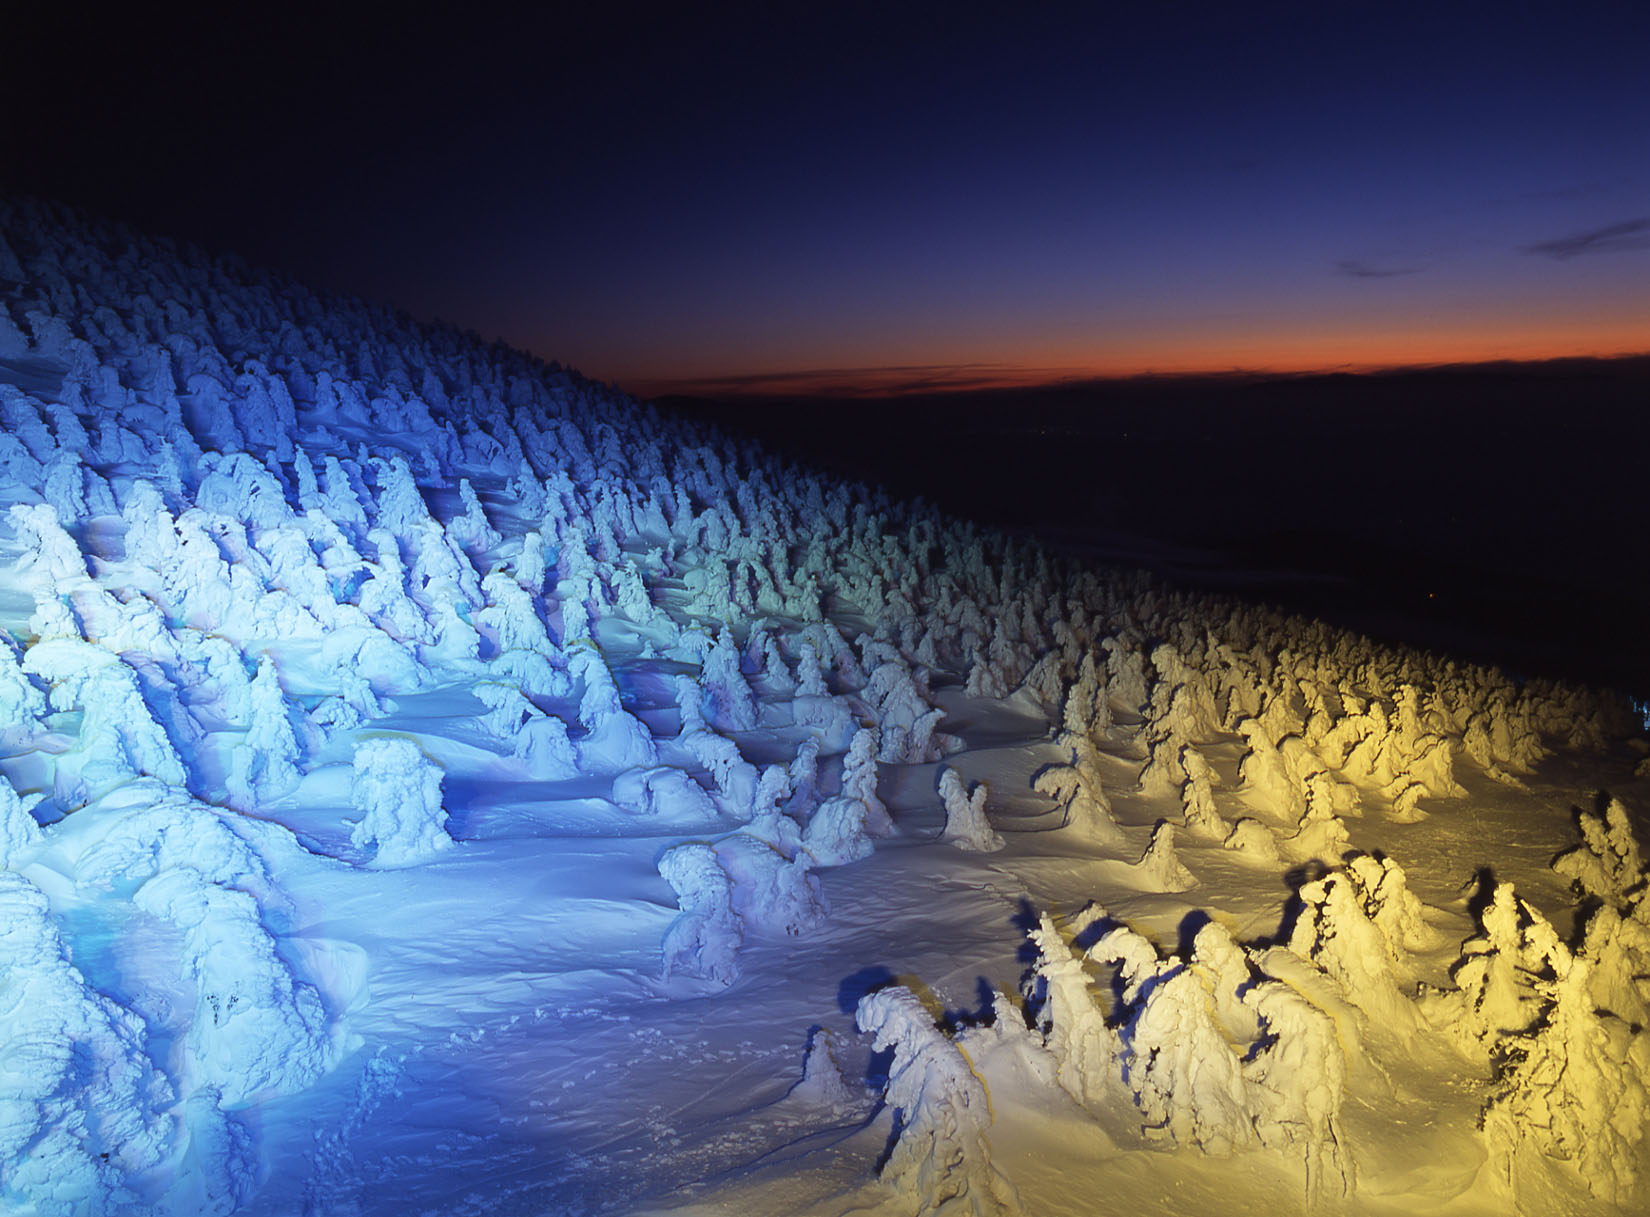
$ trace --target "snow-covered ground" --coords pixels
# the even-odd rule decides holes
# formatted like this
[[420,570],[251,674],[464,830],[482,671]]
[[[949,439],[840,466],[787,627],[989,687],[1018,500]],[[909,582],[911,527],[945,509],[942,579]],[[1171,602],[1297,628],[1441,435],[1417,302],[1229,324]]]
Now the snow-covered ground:
[[1644,724],[1625,699],[1384,647],[1328,626],[1067,559],[861,486],[831,482],[509,350],[25,200],[0,205],[0,1211],[23,1214],[1092,1213],[1641,1211],[1650,915],[1634,831],[1650,785]]

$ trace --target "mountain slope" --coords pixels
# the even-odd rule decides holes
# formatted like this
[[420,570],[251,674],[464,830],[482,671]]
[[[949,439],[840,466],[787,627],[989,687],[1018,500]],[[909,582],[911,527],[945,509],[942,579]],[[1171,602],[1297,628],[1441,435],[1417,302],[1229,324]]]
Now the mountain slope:
[[1031,1212],[1091,1213],[1097,1194],[1146,1213],[1341,1202],[1356,1211],[1630,1211],[1641,1184],[1649,919],[1631,809],[1645,794],[1643,727],[1621,698],[1378,645],[1324,625],[1071,560],[871,489],[820,477],[514,352],[28,200],[0,209],[0,868],[0,1009],[0,1189],[12,1209],[37,1213]]

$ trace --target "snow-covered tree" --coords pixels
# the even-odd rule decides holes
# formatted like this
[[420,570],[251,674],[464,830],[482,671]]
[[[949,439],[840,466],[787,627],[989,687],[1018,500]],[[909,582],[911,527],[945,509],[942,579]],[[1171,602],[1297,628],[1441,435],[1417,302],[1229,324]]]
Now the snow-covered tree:
[[1246,990],[1242,1000],[1261,1019],[1269,1044],[1243,1064],[1254,1128],[1262,1143],[1272,1148],[1292,1148],[1301,1152],[1305,1160],[1307,1200],[1310,1205],[1353,1194],[1357,1173],[1341,1115],[1346,1089],[1347,1059],[1334,1019],[1295,989],[1280,981],[1264,980]]
[[867,809],[864,801],[843,795],[825,799],[811,816],[803,835],[803,846],[820,866],[844,866],[870,856],[876,848],[867,827]]
[[28,582],[41,581],[59,590],[87,578],[86,562],[76,541],[63,527],[59,510],[48,502],[37,504],[17,504],[10,508],[9,515],[25,552],[15,568]]
[[937,1027],[917,997],[903,986],[888,986],[861,997],[855,1013],[859,1029],[874,1036],[873,1051],[894,1050],[884,1100],[899,1117],[899,1135],[881,1168],[879,1179],[902,1199],[904,1210],[915,1217],[943,1213],[971,1214],[975,1217],[1004,1217],[1019,1210],[1011,1184],[992,1163],[986,1132],[992,1120],[987,1090],[961,1050]]
[[56,710],[82,709],[79,735],[72,749],[56,758],[55,787],[59,804],[74,807],[134,776],[149,775],[177,788],[187,785],[187,773],[176,749],[149,709],[132,669],[106,650],[75,639],[64,638],[38,642],[24,655],[23,671],[39,676],[51,684],[50,703]]
[[719,815],[716,806],[704,789],[687,772],[668,766],[630,769],[614,779],[611,796],[614,803],[629,814],[661,818],[669,822],[700,826],[714,823]]
[[1382,1028],[1402,1034],[1414,1033],[1421,1028],[1420,1010],[1400,986],[1400,977],[1408,971],[1394,962],[1405,958],[1401,943],[1391,943],[1382,929],[1368,914],[1355,876],[1336,871],[1321,879],[1304,884],[1297,893],[1302,906],[1289,939],[1289,949],[1311,961],[1334,978],[1346,999],[1370,1016]]
[[815,1026],[810,1035],[801,1080],[787,1092],[787,1099],[830,1112],[843,1113],[860,1106],[864,1099],[864,1092],[854,1090],[844,1077],[835,1040],[827,1028]]
[[1482,1123],[1495,1162],[1517,1201],[1522,1176],[1531,1169],[1530,1152],[1572,1163],[1591,1193],[1607,1201],[1625,1202],[1633,1195],[1650,1102],[1645,1079],[1650,1076],[1650,1042],[1642,1031],[1597,1010],[1591,994],[1589,961],[1555,941],[1546,954],[1553,979],[1537,981],[1537,990],[1545,1000],[1542,1020],[1534,1027],[1501,1040],[1496,1049],[1501,1068]]
[[879,728],[879,760],[888,763],[920,764],[936,760],[942,754],[941,741],[935,733],[944,712],[931,705],[918,688],[908,668],[899,660],[889,660],[879,665],[871,672],[862,695],[875,709]]
[[494,550],[501,542],[502,538],[489,522],[479,498],[468,478],[461,478],[459,484],[460,495],[465,513],[453,519],[446,525],[447,533],[458,546],[468,551],[483,552]]
[[1552,862],[1553,871],[1570,880],[1578,892],[1607,903],[1618,904],[1642,890],[1646,878],[1630,815],[1619,799],[1610,798],[1602,814],[1582,813],[1578,819],[1583,838],[1582,843],[1566,851]]
[[147,1030],[142,1019],[92,989],[70,960],[43,891],[21,875],[0,868],[0,1009],[7,1013],[0,1021],[0,1201],[13,1210],[62,1217],[114,1212],[123,1177],[152,1168],[171,1151],[171,1086],[147,1056]]
[[1243,817],[1234,823],[1230,832],[1222,843],[1225,848],[1235,851],[1257,865],[1269,865],[1280,860],[1276,835],[1264,824],[1253,818]]
[[1461,1046],[1485,1060],[1501,1038],[1529,1030],[1541,1015],[1542,1000],[1533,983],[1549,966],[1548,960],[1559,940],[1556,931],[1537,910],[1517,896],[1511,883],[1500,883],[1479,915],[1480,933],[1463,944],[1461,957],[1451,970],[1456,989],[1426,992],[1424,1003],[1430,1021],[1448,1028]]
[[724,629],[717,634],[715,643],[705,653],[700,684],[707,718],[711,725],[721,730],[741,732],[754,730],[759,725],[756,699],[740,667],[739,651],[733,640],[731,630]]
[[874,728],[861,728],[854,733],[843,761],[841,791],[844,796],[862,802],[866,808],[865,819],[866,831],[877,837],[887,836],[895,828],[884,803],[878,795],[878,734]]
[[1058,741],[1071,758],[1070,764],[1050,765],[1034,777],[1033,790],[1054,800],[1064,811],[1064,827],[1080,838],[1098,845],[1113,847],[1123,844],[1123,834],[1113,815],[1111,804],[1102,787],[1098,751],[1086,736],[1065,732]]
[[351,843],[360,850],[374,849],[369,865],[376,867],[404,867],[429,861],[455,844],[446,829],[447,814],[442,804],[442,771],[410,739],[385,737],[363,740],[355,747],[350,798],[352,807],[362,814],[351,830]]
[[22,668],[16,646],[9,633],[0,630],[0,746],[12,739],[26,738],[38,728],[38,721],[47,709],[46,699]]
[[1080,956],[1072,951],[1045,912],[1029,935],[1039,954],[1031,972],[1028,1003],[1035,1003],[1039,1030],[1044,1043],[1057,1062],[1056,1080],[1079,1104],[1102,1103],[1117,1082],[1116,1056],[1120,1045],[1099,1004]]
[[975,782],[970,790],[957,770],[944,765],[938,779],[938,789],[944,805],[946,819],[941,838],[959,849],[977,852],[993,852],[1004,847],[1005,842],[992,828],[984,810],[989,793],[986,782]]
[[14,860],[24,851],[41,843],[43,836],[38,825],[29,810],[40,796],[32,796],[27,799],[21,798],[9,780],[0,774],[0,869],[14,869],[16,864]]
[[225,1104],[237,1106],[260,1097],[295,1093],[308,1087],[332,1065],[335,1055],[320,997],[311,986],[296,983],[262,924],[257,900],[249,893],[215,883],[189,866],[164,869],[140,888],[133,899],[137,907],[175,927],[182,939],[181,975],[196,988],[196,1006],[187,1037],[185,1078],[191,1090],[200,1085],[214,1086]]
[[749,931],[794,937],[816,930],[825,919],[827,911],[819,881],[811,872],[813,858],[805,851],[786,852],[783,848],[748,831],[739,831],[715,842],[716,861],[731,881],[731,905]]
[[1181,862],[1175,848],[1175,825],[1167,820],[1158,822],[1147,848],[1133,868],[1134,876],[1151,890],[1166,892],[1186,891],[1197,885],[1197,879]]
[[1187,745],[1182,755],[1182,767],[1187,776],[1181,791],[1183,820],[1187,829],[1196,836],[1223,841],[1231,833],[1231,824],[1220,815],[1215,803],[1213,788],[1216,776],[1204,755],[1194,745]]
[[249,693],[250,722],[245,737],[232,750],[230,771],[226,778],[229,804],[244,810],[288,792],[298,784],[301,774],[298,765],[301,751],[292,720],[292,712],[281,686],[273,660],[266,654],[260,658],[257,672],[251,681]]
[[375,525],[395,537],[407,537],[412,535],[416,527],[430,522],[431,518],[428,507],[418,489],[411,470],[404,457],[395,454],[390,460],[375,460],[378,478],[377,508]]
[[662,948],[664,978],[679,974],[709,980],[720,986],[731,985],[740,973],[737,958],[744,936],[744,922],[733,906],[733,881],[721,865],[713,846],[700,842],[690,842],[667,849],[658,862],[659,872],[677,893],[680,912],[665,933]]

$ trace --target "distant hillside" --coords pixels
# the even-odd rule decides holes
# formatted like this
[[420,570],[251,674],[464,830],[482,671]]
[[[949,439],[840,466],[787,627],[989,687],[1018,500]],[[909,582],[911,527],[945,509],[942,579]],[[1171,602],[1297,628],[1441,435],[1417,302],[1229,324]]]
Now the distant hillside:
[[659,406],[745,432],[810,461],[1058,545],[1151,566],[1185,582],[1252,594],[1376,634],[1650,694],[1650,565],[1637,557],[1650,459],[1650,357],[1472,365],[1365,375],[1149,378],[1043,389],[907,396],[893,399],[656,399]]

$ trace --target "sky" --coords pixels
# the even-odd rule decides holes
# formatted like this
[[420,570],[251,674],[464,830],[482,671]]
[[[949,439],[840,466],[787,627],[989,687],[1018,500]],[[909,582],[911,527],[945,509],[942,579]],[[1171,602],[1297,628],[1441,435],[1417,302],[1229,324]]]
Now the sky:
[[543,6],[528,19],[480,3],[368,15],[295,5],[181,16],[137,9],[96,23],[60,4],[9,13],[0,62],[0,186],[62,200],[521,347],[637,393],[889,392],[1232,369],[1315,370],[1650,351],[1650,7],[1643,4],[1187,4],[1156,4]]

